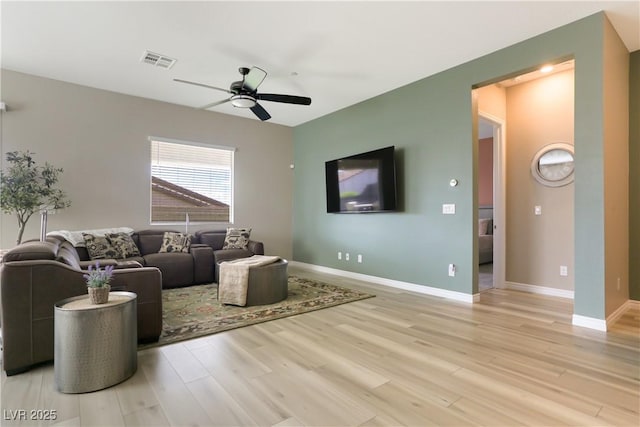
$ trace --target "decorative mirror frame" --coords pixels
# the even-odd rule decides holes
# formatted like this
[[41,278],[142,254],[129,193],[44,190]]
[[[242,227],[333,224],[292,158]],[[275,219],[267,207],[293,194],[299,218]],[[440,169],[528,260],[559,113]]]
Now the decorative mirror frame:
[[555,150],[561,150],[570,153],[575,162],[574,146],[571,144],[558,142],[560,143],[555,143],[549,144],[541,148],[534,156],[531,163],[531,172],[536,181],[543,185],[550,187],[559,187],[567,185],[574,181],[575,173],[575,167],[571,172],[571,173],[562,179],[553,181],[546,178],[540,173],[539,166],[539,162],[542,157],[549,152]]

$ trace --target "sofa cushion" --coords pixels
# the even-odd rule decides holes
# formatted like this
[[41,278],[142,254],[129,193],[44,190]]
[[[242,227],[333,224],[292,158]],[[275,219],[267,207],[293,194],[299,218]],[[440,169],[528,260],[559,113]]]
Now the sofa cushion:
[[227,231],[223,247],[222,249],[247,249],[250,237],[251,228],[227,228]]
[[158,252],[159,253],[166,253],[179,252],[188,253],[191,243],[192,235],[175,232],[165,232],[163,238],[162,244]]
[[106,236],[109,241],[114,248],[118,251],[120,255],[118,258],[140,257],[140,252],[134,241],[130,235],[126,233],[120,232],[122,233],[108,233]]
[[[123,260],[118,260],[118,265],[122,264],[125,265],[129,262],[138,263],[142,266],[146,266],[146,264],[145,259],[141,256],[135,256],[137,257],[133,257],[122,259]],[[116,267],[119,268],[121,267]]]
[[145,255],[144,259],[146,266],[150,266],[158,268],[162,274],[162,278],[163,288],[182,286],[193,283],[194,279],[194,259],[189,253],[175,252],[173,253],[158,253]]
[[161,247],[164,233],[164,231],[150,230],[143,230],[133,234],[134,241],[137,239],[137,244],[142,256],[144,256],[148,254],[157,253],[160,248]]
[[214,231],[200,231],[196,233],[199,243],[208,245],[214,250],[219,250],[223,247],[226,236],[226,230],[218,230]]
[[86,247],[89,255],[92,260],[103,259],[114,259],[120,257],[117,249],[112,246],[106,236],[99,236],[88,233],[83,233]]

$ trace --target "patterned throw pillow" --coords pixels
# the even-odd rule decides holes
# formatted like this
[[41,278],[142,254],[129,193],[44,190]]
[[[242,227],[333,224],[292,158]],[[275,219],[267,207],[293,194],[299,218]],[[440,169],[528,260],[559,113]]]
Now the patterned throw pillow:
[[111,244],[120,254],[120,258],[139,257],[141,253],[130,235],[121,231],[120,233],[109,233],[105,235]]
[[88,254],[92,260],[103,259],[111,259],[120,258],[120,254],[118,250],[112,246],[106,236],[100,236],[87,233],[82,233]]
[[247,249],[250,237],[251,228],[227,228],[227,231],[224,243],[222,249]]
[[162,245],[158,253],[183,252],[189,252],[192,236],[193,235],[174,232],[165,232],[163,237]]

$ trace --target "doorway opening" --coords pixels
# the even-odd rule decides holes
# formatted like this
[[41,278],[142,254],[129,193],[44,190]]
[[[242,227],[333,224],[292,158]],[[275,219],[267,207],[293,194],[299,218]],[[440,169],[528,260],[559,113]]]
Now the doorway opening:
[[504,178],[502,172],[504,168],[504,158],[503,153],[505,121],[480,110],[478,121],[478,250],[479,254],[478,281],[478,291],[483,292],[495,288],[503,287],[504,282],[503,259],[504,213]]
[[[478,163],[476,169],[478,234],[477,293],[496,288],[505,288],[534,293],[573,298],[574,229],[573,180],[552,177],[552,184],[535,179],[535,172],[545,173],[548,166],[543,170],[536,156],[559,145],[573,145],[574,65],[573,59],[555,65],[551,74],[538,70],[474,89],[477,115]],[[506,141],[506,120],[509,116],[509,142]],[[556,169],[565,167],[567,162],[557,164],[550,161]],[[490,244],[481,241],[491,240]]]

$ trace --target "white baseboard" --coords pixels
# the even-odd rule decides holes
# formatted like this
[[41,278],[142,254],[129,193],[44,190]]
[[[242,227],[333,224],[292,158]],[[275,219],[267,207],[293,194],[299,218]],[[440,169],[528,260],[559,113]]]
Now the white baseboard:
[[640,301],[628,300],[611,314],[605,320],[587,317],[573,314],[572,324],[602,331],[607,331],[621,317],[622,317],[627,310],[634,308],[640,309]]
[[607,322],[606,320],[589,317],[573,314],[572,319],[572,325],[579,326],[606,332],[607,330]]
[[517,290],[532,293],[553,296],[559,297],[563,298],[574,299],[574,291],[560,289],[541,286],[526,284],[519,283],[515,282],[505,282],[505,288]]
[[615,323],[626,311],[632,308],[640,309],[640,301],[631,300],[627,300],[627,301],[611,314],[607,317],[606,322],[607,327],[609,327]]
[[385,286],[411,291],[419,293],[468,303],[479,302],[479,294],[474,295],[422,285],[374,276],[342,270],[311,264],[295,261],[290,261],[290,266],[306,270],[341,276],[345,277],[369,282]]

